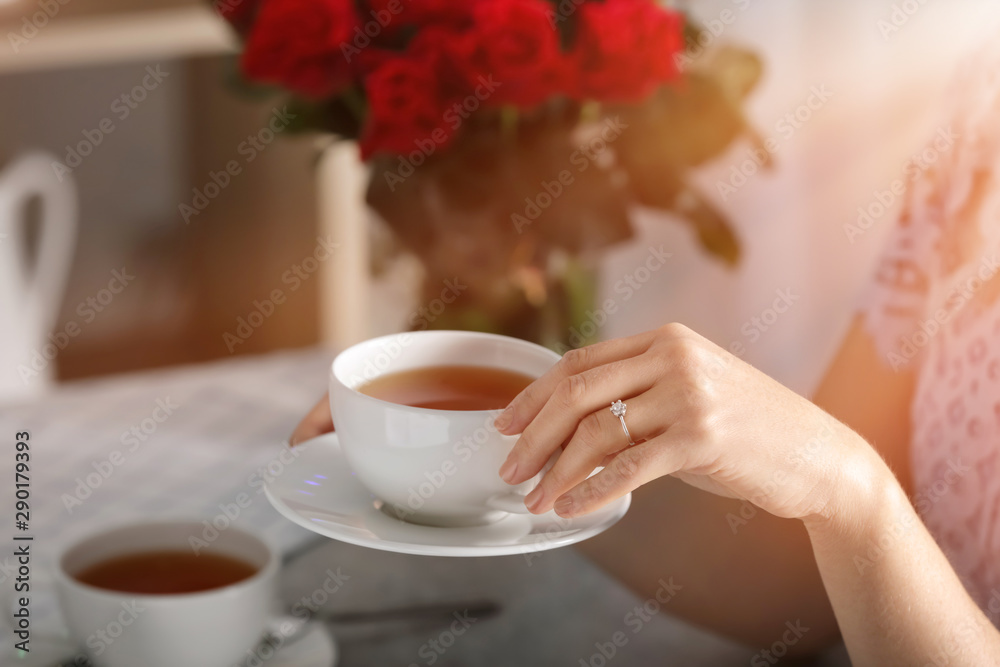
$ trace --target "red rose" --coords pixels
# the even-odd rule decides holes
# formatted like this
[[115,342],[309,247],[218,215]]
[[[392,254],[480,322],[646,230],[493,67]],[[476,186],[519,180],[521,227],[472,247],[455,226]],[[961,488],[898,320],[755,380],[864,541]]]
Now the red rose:
[[474,6],[475,38],[478,45],[478,56],[474,64],[482,78],[493,78],[501,85],[488,101],[490,105],[512,104],[522,107],[535,106],[556,93],[565,91],[567,87],[567,62],[560,50],[559,33],[556,27],[552,5],[544,0],[483,0]]
[[349,84],[351,79],[351,68],[343,51],[343,45],[350,44],[357,21],[352,0],[264,0],[247,41],[241,62],[243,70],[249,78],[270,83],[279,84],[309,97],[320,98],[335,94]]
[[477,45],[472,34],[452,26],[432,25],[423,28],[415,35],[404,53],[369,48],[363,59],[366,68],[365,86],[369,101],[370,117],[362,141],[362,152],[366,157],[377,151],[408,153],[416,149],[418,141],[431,141],[436,149],[449,143],[460,124],[449,110],[457,103],[469,95],[472,88],[467,77],[468,64]]
[[449,142],[454,130],[444,120],[444,108],[438,93],[438,83],[432,60],[425,58],[416,59],[411,54],[386,60],[368,76],[365,84],[369,105],[369,115],[361,141],[362,158],[366,159],[379,152],[407,154],[426,146],[436,150]]
[[680,74],[677,57],[685,50],[684,27],[684,17],[682,13],[657,8],[655,12],[655,18],[649,22],[645,36],[645,45],[649,50],[646,54],[651,72],[657,82],[661,84],[676,80]]
[[679,14],[658,7],[649,0],[607,0],[602,3],[586,3],[581,8],[574,54],[579,68],[579,89],[577,93],[580,97],[625,102],[637,101],[647,96],[660,85],[673,79],[678,74],[674,56],[683,49],[682,19]]
[[461,25],[470,23],[473,2],[466,0],[368,0],[367,5],[370,9],[369,15],[362,18],[364,22],[374,19],[385,27],[408,25],[427,25],[434,24]]
[[478,73],[473,64],[478,48],[478,35],[473,32],[444,26],[433,25],[421,29],[413,39],[407,51],[408,58],[422,62],[433,72],[436,83],[434,94],[444,104],[452,103],[469,95],[475,87]]
[[356,41],[369,40],[369,46],[359,49],[353,62],[357,76],[361,78],[374,71],[386,60],[398,57],[403,51],[414,57],[432,59],[434,68],[442,58],[452,60],[448,74],[452,78],[455,72],[466,66],[470,58],[469,45],[475,42],[469,39],[468,31],[472,24],[468,4],[449,2],[445,0],[375,0],[368,3],[371,18],[362,17],[361,33],[365,36]]

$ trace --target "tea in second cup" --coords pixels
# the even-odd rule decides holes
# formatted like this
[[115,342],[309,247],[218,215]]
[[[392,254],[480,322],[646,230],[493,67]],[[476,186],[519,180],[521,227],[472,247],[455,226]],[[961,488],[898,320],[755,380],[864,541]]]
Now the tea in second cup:
[[333,362],[330,385],[331,412],[342,450],[355,475],[383,505],[388,514],[410,522],[434,526],[475,526],[498,520],[510,512],[526,512],[522,499],[537,482],[537,478],[512,488],[499,478],[498,470],[518,439],[498,433],[492,421],[512,396],[511,392],[543,374],[561,358],[555,352],[526,341],[491,334],[450,331],[424,331],[387,336],[363,342],[342,352]]

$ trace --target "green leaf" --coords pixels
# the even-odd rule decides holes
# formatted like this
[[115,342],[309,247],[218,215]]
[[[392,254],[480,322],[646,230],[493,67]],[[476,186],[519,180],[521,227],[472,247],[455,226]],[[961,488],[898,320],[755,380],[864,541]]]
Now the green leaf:
[[288,132],[295,134],[318,131],[332,133],[343,139],[355,139],[360,136],[361,126],[354,112],[341,98],[319,101],[310,100],[293,96],[288,102],[290,113],[296,116],[288,125]]

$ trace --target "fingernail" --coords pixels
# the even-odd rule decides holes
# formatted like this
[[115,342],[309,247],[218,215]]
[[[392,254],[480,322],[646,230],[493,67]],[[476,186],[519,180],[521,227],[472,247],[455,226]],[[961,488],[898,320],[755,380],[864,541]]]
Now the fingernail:
[[494,420],[494,425],[497,430],[503,431],[510,426],[513,420],[513,409],[509,406]]
[[575,504],[572,498],[568,496],[563,496],[557,500],[554,506],[554,509],[557,514],[561,516],[565,516],[572,513]]
[[515,476],[517,469],[517,465],[516,461],[512,459],[508,459],[501,467],[499,473],[500,477],[507,483],[511,484]]
[[541,503],[544,496],[544,492],[540,484],[528,494],[525,499],[525,505],[530,511],[534,511]]

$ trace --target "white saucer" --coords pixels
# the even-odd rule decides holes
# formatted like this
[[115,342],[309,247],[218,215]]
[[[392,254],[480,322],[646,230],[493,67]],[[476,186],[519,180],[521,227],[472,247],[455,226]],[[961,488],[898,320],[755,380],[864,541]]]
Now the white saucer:
[[[268,667],[333,667],[339,658],[336,645],[330,632],[321,622],[314,622],[311,628],[305,630],[303,635],[294,639],[288,646],[281,647],[268,659],[262,663]],[[299,621],[288,617],[274,617],[269,622],[269,629],[278,632],[282,622],[290,621],[294,623]]]
[[407,523],[391,517],[378,509],[382,505],[354,477],[340,449],[336,434],[330,433],[297,446],[300,455],[265,487],[267,498],[282,515],[307,529],[330,538],[365,547],[408,554],[469,557],[529,554],[570,545],[592,537],[608,529],[624,516],[630,504],[630,494],[589,515],[566,520],[551,512],[542,515],[512,514],[490,525],[464,528],[438,528]]

